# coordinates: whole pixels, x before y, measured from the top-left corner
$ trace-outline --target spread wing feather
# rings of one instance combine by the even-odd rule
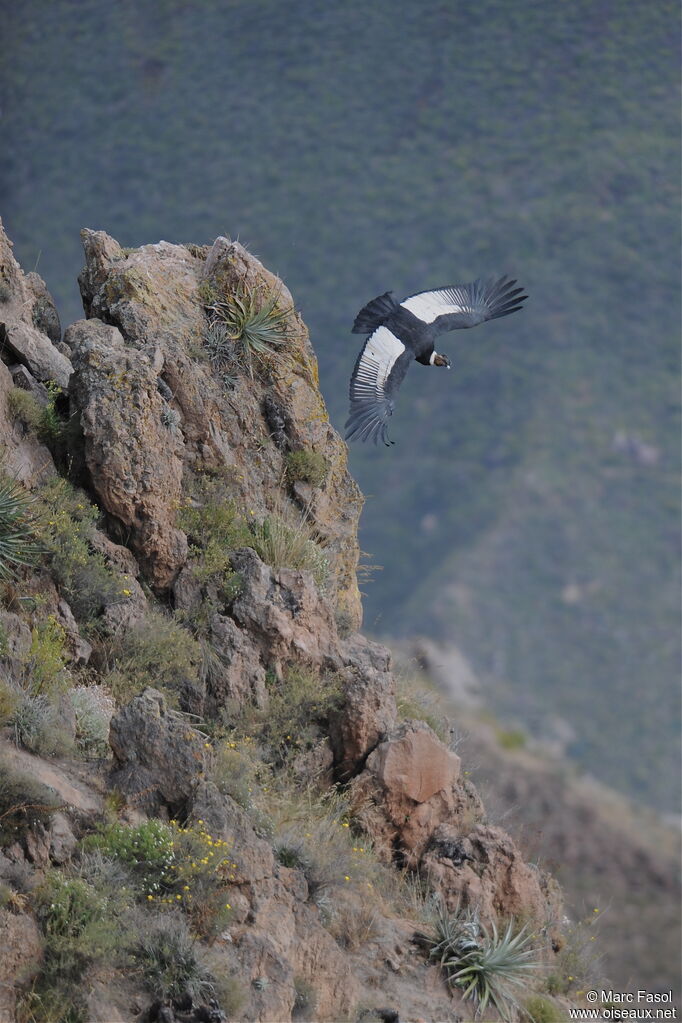
[[[390,291],[368,302],[357,315],[352,328],[352,333],[369,334],[382,324],[394,310],[398,308],[398,303]]]
[[[388,438],[388,421],[393,412],[395,396],[415,355],[385,326],[379,326],[368,338],[357,360],[350,382],[350,414],[346,423],[346,440],[373,440],[376,444],[380,438],[387,446],[390,442]]]
[[[521,288],[514,288],[516,281],[504,277],[498,279],[478,280],[466,285],[447,287],[410,296],[400,304],[423,322],[431,326],[434,334],[460,328],[468,328],[488,320],[508,315],[519,310],[527,297]]]

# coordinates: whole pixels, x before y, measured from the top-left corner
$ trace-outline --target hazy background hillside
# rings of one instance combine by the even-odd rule
[[[662,809],[679,810],[679,256],[678,5],[670,0],[439,3],[234,0],[228,3],[26,0],[0,4],[2,26],[0,210],[20,262],[44,275],[66,323],[81,315],[75,278],[81,265],[79,227],[104,228],[129,246],[155,239],[203,242],[222,232],[237,236],[286,280],[300,306],[320,358],[322,387],[337,427],[344,423],[348,377],[359,341],[348,332],[359,306],[389,287],[402,294],[500,271],[519,276],[531,295],[523,314],[442,340],[453,361],[452,374],[413,369],[402,393],[390,450],[353,450],[351,465],[367,496],[361,544],[383,569],[366,589],[366,628],[387,636],[420,632],[457,643],[474,664],[496,707],[543,733],[557,714],[568,723],[568,752],[594,775]]]

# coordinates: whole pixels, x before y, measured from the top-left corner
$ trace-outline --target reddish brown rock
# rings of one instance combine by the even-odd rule
[[[437,827],[445,821],[464,817],[480,811],[480,803],[467,784],[458,783],[460,758],[447,749],[424,722],[408,721],[398,726],[388,739],[377,747],[368,757],[364,771],[353,781],[352,790],[356,804],[363,805],[362,818],[374,838],[381,844],[385,856],[389,857],[394,850],[409,864],[416,865]]]
[[[464,836],[456,826],[443,825],[434,832],[430,848],[422,858],[420,868],[437,887],[452,911],[459,905],[477,907],[484,921],[503,921],[513,917],[540,925],[560,918],[561,896],[557,885],[542,871],[527,864],[512,839],[502,829],[478,823]]]

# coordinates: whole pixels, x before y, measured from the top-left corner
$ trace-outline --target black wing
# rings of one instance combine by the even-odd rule
[[[389,291],[367,303],[356,316],[351,333],[370,334],[384,322],[393,311],[399,307],[397,300],[392,296],[392,292]]]
[[[423,322],[431,326],[435,334],[459,328],[471,327],[488,320],[508,315],[519,310],[527,296],[521,287],[514,289],[517,280],[509,280],[505,277],[483,281],[479,279],[469,284],[422,292],[407,298],[400,304]]]
[[[378,441],[379,437],[387,445],[391,443],[388,439],[388,421],[393,412],[395,396],[415,355],[385,326],[379,326],[367,340],[357,360],[350,382],[350,414],[346,423],[346,440]]]

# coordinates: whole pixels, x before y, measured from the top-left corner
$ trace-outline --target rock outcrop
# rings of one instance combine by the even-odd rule
[[[346,815],[326,818],[326,830],[358,829],[350,859],[373,849],[375,871],[411,870],[449,907],[473,906],[491,923],[515,916],[544,924],[559,912],[556,892],[545,875],[527,865],[509,836],[486,822],[482,802],[460,767],[460,759],[425,722],[400,719],[389,650],[360,635],[357,525],[363,498],[347,471],[345,446],[328,421],[308,333],[285,286],[239,244],[219,237],[211,248],[162,242],[129,252],[102,231],[83,231],[86,264],[79,279],[86,317],[67,328],[63,343],[57,313],[40,277],[22,273],[0,228],[0,438],[6,470],[35,491],[59,471],[85,490],[98,509],[70,547],[67,521],[64,548],[23,576],[24,594],[9,592],[0,613],[0,669],[9,707],[15,699],[31,710],[47,700],[49,668],[60,676],[59,701],[66,682],[94,683],[120,698],[109,726],[110,759],[87,769],[32,758],[35,771],[64,801],[27,825],[0,861],[7,879],[22,871],[27,893],[54,870],[82,885],[89,864],[78,839],[94,832],[110,789],[125,821],[181,820],[208,851],[190,862],[208,865],[217,848],[230,850],[214,880],[229,916],[202,944],[203,956],[240,979],[243,1021],[357,1018],[361,1001],[380,1014],[389,996],[407,1014],[453,1019],[451,998],[439,972],[413,945],[415,923],[384,910],[370,880],[359,882],[336,863],[314,871],[314,838],[295,820],[283,830],[291,847],[277,847],[272,819],[265,821],[252,791],[286,766],[289,797],[332,801],[343,790]],[[228,372],[206,342],[216,302],[250,295],[277,308],[287,344],[260,372]],[[87,1013],[93,1018],[206,1019],[210,1010],[183,990],[151,1003],[144,988],[91,967]],[[20,896],[12,914],[0,908],[0,944],[10,951],[0,1010],[12,1021],[16,996],[40,969],[41,937]],[[325,558],[325,580],[257,544],[255,527],[274,518],[310,532]],[[279,712],[297,678],[310,720],[298,721],[305,735],[268,736],[270,710]],[[58,420],[47,448],[16,414],[17,387]],[[75,570],[93,573],[105,596],[82,609],[65,583]],[[70,745],[88,726],[68,701]],[[269,752],[261,755],[243,722],[253,722]],[[315,471],[296,476],[293,456],[303,454]],[[173,896],[176,911],[194,896],[189,883]],[[38,648],[47,621],[51,646]],[[142,907],[150,912],[157,895],[149,892]],[[187,523],[212,522],[213,534]],[[218,771],[215,744],[225,756]]]

